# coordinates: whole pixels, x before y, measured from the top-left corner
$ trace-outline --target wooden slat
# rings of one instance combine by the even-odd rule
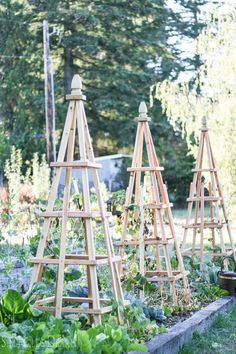
[[[140,167],[133,167],[127,168],[127,171],[130,172],[136,172],[141,171],[139,172],[152,171],[163,171],[164,169],[163,167],[157,166],[152,166],[154,167],[148,166],[144,166]]]
[[[93,299],[92,298],[78,297],[62,297],[63,302],[81,303],[92,303],[93,301]],[[52,303],[55,301],[55,296],[51,296],[51,297],[44,298],[39,300],[36,300],[35,304],[38,305],[42,305]],[[112,300],[110,299],[100,299],[100,302],[103,303],[108,303]]]
[[[169,240],[170,241],[174,239],[171,237],[167,237],[165,240],[161,239],[160,240],[154,239],[145,239],[144,242],[145,245],[164,245],[168,244]],[[126,240],[122,241],[118,241],[117,240],[116,245],[121,246],[129,245],[132,246],[136,246],[140,245],[140,240]]]
[[[51,303],[55,301],[55,296],[51,296],[51,297],[44,298],[39,300],[36,300],[35,303],[37,305],[41,305]]]
[[[69,218],[101,218],[101,212],[99,211],[83,212],[85,211],[68,211],[67,214]],[[40,217],[50,218],[51,217],[62,217],[62,211],[53,211],[49,212],[44,212],[40,214]],[[106,212],[104,216],[109,217],[113,214],[110,212]]]
[[[61,310],[62,313],[76,313],[96,315],[100,315],[103,313],[102,310],[103,309],[96,309],[81,307],[83,308],[66,307],[62,307]],[[55,307],[53,306],[46,306],[34,305],[34,307],[42,311],[50,312],[54,313],[55,311]],[[110,306],[109,309],[111,308]]]
[[[105,306],[107,307],[102,307],[101,310],[102,315],[103,314],[108,313],[113,311],[113,307],[111,306]]]
[[[108,257],[106,256],[96,256],[96,260],[90,260],[89,261],[88,256],[82,255],[66,255],[65,262],[66,265],[92,265],[107,264],[108,262]],[[32,258],[28,261],[35,264],[59,264],[59,258],[47,257],[48,256],[41,258]],[[121,260],[120,256],[115,256],[111,258],[112,263],[113,262],[118,262]]]
[[[167,203],[169,204],[163,203],[147,203],[149,204],[144,204],[144,209],[168,209],[169,207],[173,207],[173,203]],[[123,207],[125,210],[130,208],[130,206],[133,206],[138,208],[139,206],[135,204],[132,204],[128,205],[124,205]]]
[[[232,250],[230,248],[230,250],[223,252],[212,252],[204,251],[203,254],[205,256],[213,256],[211,257],[217,256],[221,257],[223,256],[230,255],[232,254]],[[192,255],[193,253],[192,249],[188,250],[186,250],[182,251],[182,254],[185,255]],[[194,251],[194,255],[200,255],[201,251],[201,249],[200,251],[199,249]]]
[[[168,244],[169,240],[170,241],[174,239],[171,237],[166,237],[165,240],[163,239],[158,240],[154,239],[148,239],[144,240],[145,245],[151,245],[153,244],[164,245]]]
[[[192,248],[189,248],[185,249],[181,249],[181,254],[183,255],[187,255],[185,254],[191,251],[192,253]]]
[[[205,228],[222,228],[224,223],[216,223],[210,222],[212,223],[207,223],[205,222],[203,226]],[[195,223],[197,224],[191,224],[183,226],[185,228],[200,228],[201,226],[201,224],[199,223]]]
[[[222,199],[219,197],[212,197],[204,196],[204,202],[211,201],[216,202]],[[191,198],[187,198],[187,202],[196,201],[201,201],[201,197],[195,197]]]
[[[155,276],[150,278],[148,277],[146,278],[148,282],[173,282],[175,281],[175,277],[174,276],[170,277],[155,277]]]
[[[165,277],[164,275],[162,278],[162,274],[159,273],[157,276],[150,277],[152,278],[147,277],[147,280],[150,282],[160,282],[162,281],[167,282],[171,281],[173,282],[178,280],[188,275],[190,273],[186,271],[182,273],[180,272],[176,272],[172,271],[173,276],[169,277],[168,276],[167,272],[164,272]]]
[[[86,101],[86,96],[81,94],[80,95],[78,94],[79,95],[75,94],[67,94],[66,96],[66,100],[81,100]]]
[[[215,172],[219,170],[215,168],[203,168],[205,169],[200,168],[199,168],[192,169],[192,172]]]
[[[145,117],[136,117],[134,120],[134,121],[142,123],[140,122],[147,122],[151,121],[151,118],[147,116]]]
[[[49,165],[52,167],[66,168],[68,167],[81,169],[82,168],[98,168],[98,169],[102,168],[102,165],[100,164],[95,163],[88,161],[74,161],[72,162],[53,162]]]
[[[155,276],[162,275],[168,275],[168,272],[167,271],[163,271],[154,270],[150,271],[146,271],[145,273],[146,277],[148,275],[157,275]],[[179,274],[179,271],[174,271],[172,272],[174,276],[175,275]]]
[[[154,203],[152,203],[144,205],[144,208],[147,209],[168,209],[169,207],[173,207],[173,203],[167,203],[169,204],[162,203],[158,204]]]

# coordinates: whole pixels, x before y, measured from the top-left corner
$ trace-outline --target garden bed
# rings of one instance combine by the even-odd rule
[[[227,310],[230,306],[236,302],[236,297],[232,296],[228,296],[219,299],[210,304],[194,314],[183,322],[180,322],[171,327],[167,333],[163,333],[159,334],[146,343],[147,348],[149,353],[154,354],[174,354],[178,353],[179,349],[186,343],[191,340],[194,332],[201,332],[211,325],[217,315]],[[133,351],[129,353],[136,354],[142,353],[137,351]]]

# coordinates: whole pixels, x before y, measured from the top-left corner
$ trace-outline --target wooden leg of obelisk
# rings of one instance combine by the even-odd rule
[[[79,136],[79,143],[80,159],[85,162],[87,159],[86,144],[88,144],[87,135],[85,130],[84,121],[83,103],[79,100],[76,104],[78,134]],[[89,271],[91,282],[91,290],[93,302],[94,316],[94,324],[101,324],[101,314],[96,312],[101,310],[99,295],[98,283],[97,274],[97,270],[96,265],[89,264]],[[85,221],[87,235],[84,236],[87,238],[88,256],[89,261],[93,262],[96,261],[95,246],[94,241],[93,227],[91,218],[86,218]],[[82,180],[84,207],[84,212],[91,212],[90,200],[90,196],[88,174],[88,169],[86,168],[82,170]]]
[[[121,290],[120,277],[117,263],[112,260],[115,255],[112,242],[111,237],[109,230],[108,220],[107,220],[105,207],[104,202],[102,196],[98,173],[97,170],[93,170],[93,174],[94,184],[98,200],[99,208],[101,212],[102,222],[104,230],[105,242],[106,242],[108,259],[109,259],[110,272],[111,276],[111,282],[113,290],[114,297],[116,301],[120,301],[124,302],[122,288]],[[93,154],[92,144],[87,125],[85,117],[85,113],[83,116],[84,120],[85,136],[86,146],[89,158],[92,162],[96,162]],[[121,323],[121,315],[118,309],[118,322]]]
[[[88,289],[88,298],[92,298],[91,280],[90,271],[90,267],[88,266],[86,266],[87,281]],[[87,256],[88,254],[88,246],[87,237],[85,236],[85,252]],[[86,235],[87,235],[86,225],[85,220],[83,220],[84,228],[84,235]],[[92,315],[89,315],[89,320],[91,324],[92,322]],[[93,305],[90,301],[89,306],[90,309],[94,308],[93,307]]]
[[[204,185],[202,182],[201,189],[201,209],[200,226],[200,271],[204,270],[203,269],[203,265],[204,249]]]
[[[69,106],[67,115],[64,129],[62,138],[58,155],[58,162],[64,161],[65,154],[70,132],[74,117],[74,104],[72,101]],[[39,259],[43,257],[51,222],[50,218],[45,218],[42,231],[42,236],[39,242],[38,249],[35,257]],[[57,193],[58,186],[60,179],[61,173],[61,169],[57,169],[56,173],[54,177],[48,201],[48,205],[46,211],[47,212],[52,212]],[[40,280],[40,272],[42,275],[42,269],[43,267],[39,264],[35,264],[34,266],[30,284],[29,289],[31,289],[34,283]]]
[[[140,273],[143,277],[145,274],[145,253],[144,234],[144,187],[141,187],[140,192],[141,192],[140,203],[140,217],[141,221],[139,239],[139,265]],[[140,296],[143,297],[144,295],[144,287],[140,292]]]
[[[201,191],[201,173],[200,171],[195,173],[197,173],[197,179],[196,194],[196,198],[195,207],[194,220],[193,224],[196,225],[198,222],[198,220],[200,212],[200,202],[198,198],[199,198]],[[192,251],[192,266],[194,262],[194,261],[196,246],[197,230],[195,227],[193,230],[193,234]],[[199,241],[201,245],[201,238]],[[192,204],[193,206],[193,201],[191,201]],[[201,216],[200,217],[201,219]]]
[[[167,217],[169,222],[170,229],[174,239],[174,245],[178,262],[178,269],[183,276],[183,281],[185,296],[186,297],[185,299],[186,301],[190,300],[191,293],[190,295],[190,293],[188,280],[186,275],[185,272],[183,260],[178,242],[175,232],[173,219],[169,203],[168,192],[167,194],[167,189],[166,185],[163,185],[165,198],[165,202],[167,203],[168,207],[166,210]]]
[[[216,253],[216,245],[215,234],[215,230],[212,226],[211,230],[212,242],[212,247],[213,253]],[[214,223],[214,218],[213,203],[211,199],[209,205],[210,205],[210,219],[211,223]],[[211,182],[209,182],[209,194],[210,198],[212,198],[213,194],[212,196],[212,189]]]
[[[60,249],[59,261],[58,268],[57,281],[55,303],[55,316],[59,318],[61,317],[62,309],[63,285],[64,283],[65,254],[66,256],[66,238],[67,234],[68,214],[70,195],[72,168],[67,168],[66,171],[64,192],[63,199],[62,222],[61,228]],[[74,152],[75,138],[75,132],[76,120],[74,115],[69,135],[67,151],[67,161],[72,161]]]

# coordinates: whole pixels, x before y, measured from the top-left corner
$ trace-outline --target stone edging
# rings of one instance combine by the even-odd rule
[[[200,332],[204,331],[204,329],[210,326],[218,314],[225,311],[236,301],[236,297],[232,296],[228,296],[219,299],[210,304],[196,313],[186,320],[171,327],[167,333],[162,333],[156,336],[146,343],[148,349],[148,353],[153,354],[177,354],[180,349],[183,345],[191,340],[193,333],[197,331]],[[132,351],[127,354],[141,354],[141,352],[137,351]]]

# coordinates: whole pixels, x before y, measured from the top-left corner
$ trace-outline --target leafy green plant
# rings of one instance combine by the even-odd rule
[[[157,333],[157,327],[144,317],[142,318],[141,310],[136,310],[136,314],[131,315],[132,311],[130,308],[128,319],[133,321],[128,325],[118,326],[117,322],[113,316],[108,317],[109,323],[105,323],[101,325],[88,328],[88,321],[79,320],[72,316],[65,316],[65,319],[57,319],[48,314],[41,313],[40,311],[32,310],[28,302],[15,290],[9,290],[1,296],[0,305],[0,354],[24,354],[43,353],[51,354],[55,353],[94,354],[121,354],[131,350],[148,351],[144,345],[137,342],[147,338],[143,333]],[[140,326],[144,327],[138,332],[130,329],[139,318]],[[37,294],[41,293],[45,290],[43,285],[36,284],[34,290]],[[27,294],[27,298],[31,298],[32,294]],[[149,331],[144,326],[150,325]]]
[[[213,301],[218,298],[223,296],[227,296],[229,294],[227,290],[221,289],[219,286],[215,285],[211,286],[213,285],[206,286],[206,284],[202,283],[200,283],[195,285],[194,295],[202,301],[209,302]]]
[[[30,318],[33,317],[33,314],[29,304],[23,298],[17,291],[10,289],[9,288],[2,296],[0,300],[0,321],[5,324],[9,324],[17,322],[22,322],[22,321]]]

